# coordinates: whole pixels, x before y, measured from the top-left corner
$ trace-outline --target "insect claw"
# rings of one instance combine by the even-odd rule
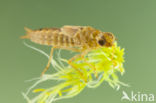
[[[41,78],[49,68],[50,67],[46,67],[41,74]]]

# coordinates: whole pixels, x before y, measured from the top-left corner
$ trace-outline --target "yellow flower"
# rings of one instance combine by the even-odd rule
[[[114,88],[119,88],[121,83],[122,84],[124,85],[124,83],[120,82],[116,73],[119,72],[122,74],[124,73],[123,63],[124,61],[123,54],[124,56],[124,49],[121,49],[115,42],[115,46],[111,47],[104,47],[94,50],[90,51],[84,58],[77,58],[76,60],[72,61],[72,66],[73,64],[75,68],[69,65],[67,66],[61,66],[62,62],[61,63],[62,58],[59,58],[60,62],[59,64],[54,61],[53,59],[52,64],[54,66],[57,71],[56,73],[52,74],[47,74],[45,75],[41,78],[31,87],[30,88],[26,94],[24,94],[25,97],[28,101],[28,103],[51,103],[57,100],[68,98],[72,97],[78,94],[86,87],[91,88],[95,88],[105,81],[108,82],[109,85]],[[27,97],[29,91],[36,86],[36,85],[49,80],[56,80],[61,81],[61,83],[51,87],[43,89],[42,88],[36,89],[32,92],[39,92],[38,96],[34,97],[32,100]],[[43,51],[37,50],[35,47],[35,50],[41,52],[47,56]],[[66,61],[68,60],[63,60]]]

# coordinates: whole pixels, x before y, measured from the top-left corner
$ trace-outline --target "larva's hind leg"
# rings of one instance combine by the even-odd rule
[[[48,62],[46,66],[41,74],[42,77],[44,74],[49,68],[52,58],[54,49],[59,48],[61,47],[58,46],[56,47],[52,47],[51,49],[50,56]],[[80,50],[75,48],[61,48],[64,49],[71,50],[76,52],[80,52]]]
[[[48,62],[45,68],[41,74],[42,77],[47,70],[48,70],[52,59],[53,53],[55,47],[52,47],[51,50]]]

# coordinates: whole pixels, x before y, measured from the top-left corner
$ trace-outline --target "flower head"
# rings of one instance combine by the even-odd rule
[[[40,78],[39,79],[33,86],[29,88],[28,92],[24,95],[26,99],[27,99],[29,103],[51,103],[57,100],[68,98],[72,97],[78,94],[86,87],[91,88],[95,88],[99,86],[102,82],[106,81],[111,87],[115,88],[115,87],[119,88],[121,83],[122,84],[124,83],[120,82],[116,73],[119,72],[122,74],[124,73],[123,63],[124,61],[123,54],[124,56],[124,49],[121,49],[115,42],[115,45],[111,47],[102,47],[98,49],[90,51],[87,55],[84,56],[84,58],[80,57],[71,62],[72,66],[71,65],[65,66],[61,66],[62,62],[61,59],[65,62],[68,60],[64,60],[59,57],[59,64],[55,61],[53,59],[52,64],[54,66],[57,71],[56,73],[52,74],[47,74]],[[38,96],[34,97],[33,99],[29,99],[27,96],[29,91],[31,91],[36,85],[46,81],[48,80],[56,80],[60,81],[60,84],[48,88],[44,88],[34,89],[33,92],[39,92]],[[37,51],[41,52],[47,56],[43,51],[40,51],[36,49]]]

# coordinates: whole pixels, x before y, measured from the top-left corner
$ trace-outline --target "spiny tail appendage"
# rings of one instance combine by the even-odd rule
[[[22,39],[29,39],[30,37],[29,33],[33,31],[33,30],[30,29],[26,27],[24,27],[25,30],[27,34],[23,36],[19,37]]]

